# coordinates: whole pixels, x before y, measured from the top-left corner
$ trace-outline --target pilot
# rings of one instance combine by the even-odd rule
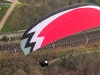
[[[40,60],[39,65],[42,65],[40,66],[44,68],[44,69],[48,67],[48,61],[41,61]]]

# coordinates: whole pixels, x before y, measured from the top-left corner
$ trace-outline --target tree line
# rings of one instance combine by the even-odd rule
[[[100,73],[100,52],[96,52],[96,51],[92,53],[82,53],[80,49],[78,53],[77,51],[73,49],[74,50],[70,50],[62,51],[64,50],[59,51],[61,50],[51,51],[43,52],[39,52],[35,53],[37,52],[30,53],[30,54],[26,56],[22,55],[18,55],[17,53],[12,56],[7,52],[5,51],[2,53],[0,53],[0,75],[41,75],[39,74],[46,75],[59,75],[57,74],[62,75],[99,75]],[[58,58],[60,58],[60,59],[50,64],[48,68],[44,70],[45,69],[41,69],[43,68],[36,63],[42,59],[52,61],[54,58],[54,60]],[[55,55],[55,57],[53,56],[52,58],[52,55]]]

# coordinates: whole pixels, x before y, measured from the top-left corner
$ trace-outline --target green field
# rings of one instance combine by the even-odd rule
[[[1,21],[3,17],[9,8],[9,6],[5,7],[7,6],[1,6],[0,9],[0,21]],[[10,2],[4,1],[6,2],[3,3],[12,3]]]
[[[9,7],[1,7],[0,14],[0,22],[7,11]]]
[[[15,13],[17,9],[17,8],[16,6],[10,15],[8,19],[5,23],[5,24],[1,30],[3,33],[6,32],[10,32],[15,31],[13,27],[12,29],[11,22],[12,18]]]
[[[8,18],[3,27],[1,30],[2,33],[12,32],[17,31],[21,28],[23,29],[24,28],[20,26],[19,29],[16,30],[16,28],[12,27],[11,24],[13,17],[13,16],[19,8],[17,7],[15,7]],[[9,7],[2,7],[0,11],[0,17],[2,19],[1,17],[3,17],[7,11]]]

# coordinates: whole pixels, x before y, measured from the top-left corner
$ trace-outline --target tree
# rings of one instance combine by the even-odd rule
[[[14,74],[15,75],[28,75],[28,74],[21,70],[17,70]]]
[[[46,3],[45,3],[39,7],[37,7],[36,12],[36,14],[37,12],[39,16],[42,17],[51,12],[51,10],[50,6]]]
[[[1,75],[12,75],[12,70],[10,68],[6,67],[4,67],[3,69],[2,67]]]
[[[90,3],[96,3],[96,0],[89,0]]]
[[[68,2],[67,1],[57,0],[49,0],[48,3],[48,4],[52,9],[52,11],[58,9],[62,7],[67,6]]]
[[[11,22],[11,26],[16,30],[26,29],[28,26],[32,24],[34,19],[34,14],[35,10],[36,6],[35,8],[36,2],[34,0],[30,0],[30,1],[27,6],[25,6],[21,8],[19,8],[19,9],[14,15]],[[24,0],[22,0],[22,1],[23,1]]]
[[[2,39],[5,43],[6,42],[9,40],[7,36],[3,36]]]

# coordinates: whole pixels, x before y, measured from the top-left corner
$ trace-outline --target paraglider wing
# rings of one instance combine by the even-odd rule
[[[89,3],[81,3],[83,4],[78,4],[70,6],[65,7],[61,9],[55,11],[45,16],[38,21],[30,27],[29,28],[24,34],[21,40],[21,47],[24,53],[24,54],[28,54],[29,52],[34,51],[42,47],[55,41],[65,37],[85,30],[90,29],[95,27],[100,26],[100,7],[96,5]]]

